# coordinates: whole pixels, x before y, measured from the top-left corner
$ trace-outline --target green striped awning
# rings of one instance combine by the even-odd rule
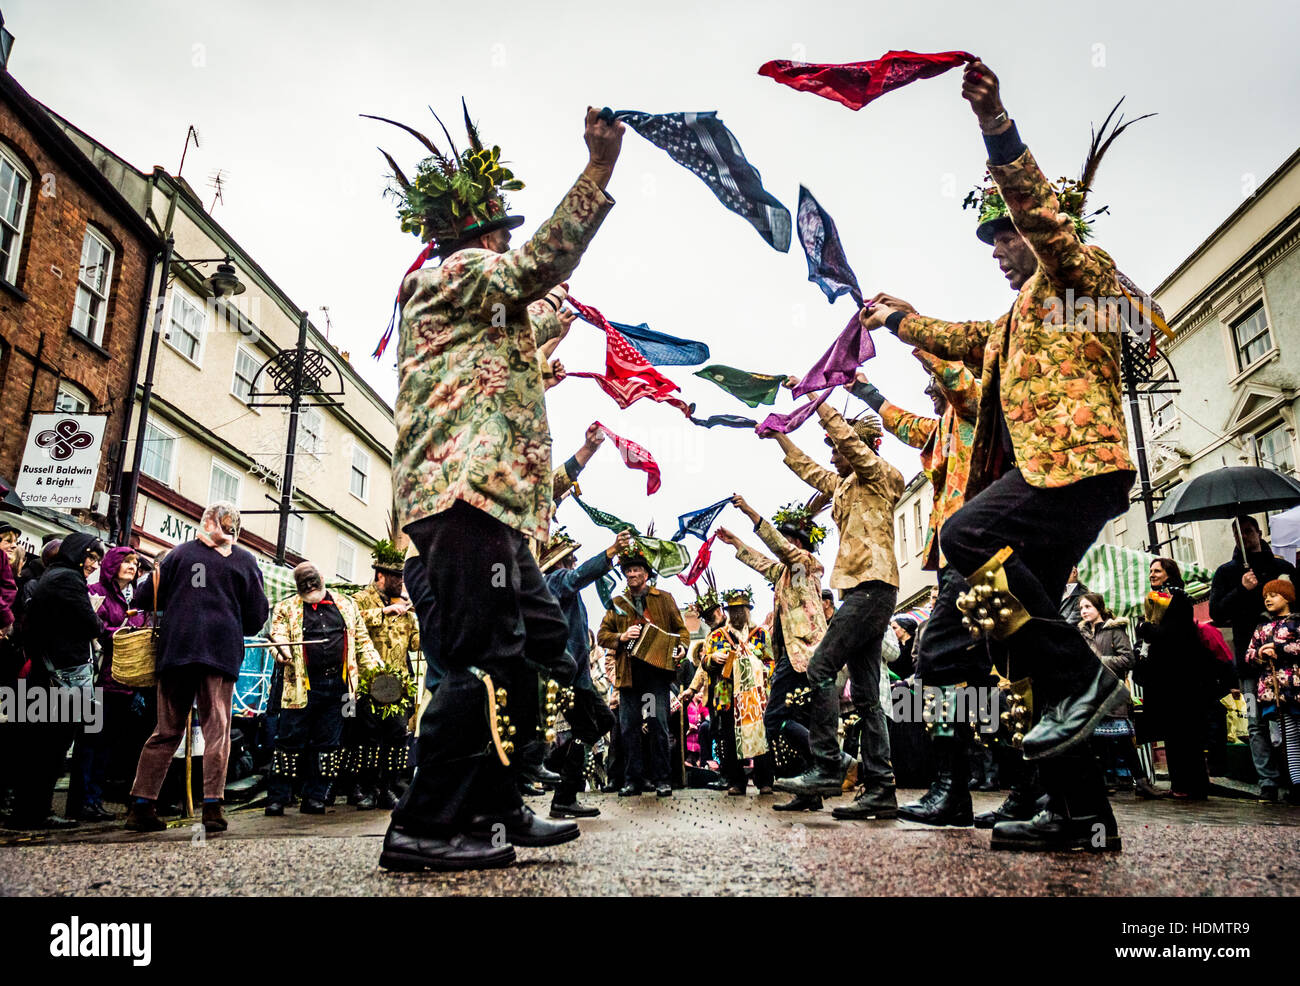
[[[1088,550],[1079,564],[1080,579],[1089,589],[1102,595],[1113,614],[1133,620],[1142,615],[1143,603],[1150,589],[1149,578],[1150,565],[1156,556],[1140,550],[1104,544],[1097,544]],[[1186,590],[1194,600],[1208,592],[1213,573],[1199,564],[1179,562]]]

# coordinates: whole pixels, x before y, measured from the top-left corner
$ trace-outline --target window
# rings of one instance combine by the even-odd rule
[[[0,278],[11,283],[15,283],[25,224],[30,186],[29,174],[0,146]]]
[[[72,414],[82,414],[90,412],[92,402],[88,394],[74,385],[61,381],[58,386],[54,407],[56,412]]]
[[[1255,304],[1242,316],[1232,323],[1233,340],[1237,358],[1238,370],[1244,370],[1274,348],[1262,300]]]
[[[146,427],[141,463],[141,473],[167,485],[171,485],[175,448],[177,436],[161,428],[150,419]]]
[[[223,466],[214,459],[212,465],[208,500],[209,504],[219,501],[225,501],[238,505],[240,497],[241,479],[240,474]]]
[[[288,516],[288,522],[286,534],[286,549],[290,552],[301,556],[304,552],[305,546],[305,518],[291,513]]]
[[[192,362],[198,364],[201,359],[202,338],[205,322],[205,313],[201,304],[178,289],[173,296],[169,330],[166,339],[171,346]]]
[[[78,284],[71,327],[97,344],[101,343],[103,337],[110,291],[114,256],[113,249],[103,237],[92,228],[88,226],[84,237],[78,276]]]
[[[1177,424],[1178,416],[1173,401],[1173,393],[1163,391],[1150,394],[1146,397],[1151,425],[1151,436],[1155,437],[1168,431]]]
[[[336,568],[336,577],[351,583],[355,581],[354,574],[356,559],[356,544],[341,535],[338,540],[338,550]]]
[[[907,539],[906,516],[899,516],[897,524],[898,528],[898,537],[897,550],[902,563],[906,563],[907,557]]]
[[[298,450],[318,456],[324,450],[323,431],[323,414],[316,408],[304,408],[300,410],[297,442]]]
[[[355,443],[352,448],[350,483],[350,492],[355,496],[363,501],[368,501],[368,481],[371,461],[368,453]]]
[[[921,548],[923,540],[922,513],[922,504],[918,499],[913,506],[915,532],[918,554]]]
[[[254,354],[242,345],[237,346],[234,368],[234,375],[230,392],[242,402],[247,403],[250,399],[253,380],[261,367],[261,363]]]
[[[1287,474],[1294,475],[1296,463],[1293,442],[1284,424],[1278,424],[1257,437],[1257,452],[1259,466]]]

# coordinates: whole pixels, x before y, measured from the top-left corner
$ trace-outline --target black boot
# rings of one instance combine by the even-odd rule
[[[559,819],[570,818],[590,818],[599,816],[601,813],[599,808],[581,803],[578,799],[574,790],[562,788],[558,788],[553,796],[550,808],[550,817]]]
[[[835,807],[831,813],[834,818],[844,820],[885,820],[897,817],[898,811],[895,787],[892,783],[886,786],[865,789],[851,804]]]
[[[820,811],[823,807],[823,798],[818,795],[796,795],[793,799],[786,803],[774,805],[773,810],[782,812],[793,811]]]
[[[1034,851],[1072,851],[1117,852],[1122,850],[1122,843],[1113,814],[1101,814],[1070,817],[1048,808],[1039,812],[1029,821],[1004,821],[994,825],[990,845],[991,849]]]
[[[1012,786],[1006,798],[998,808],[974,816],[974,827],[982,829],[992,829],[997,823],[1011,821],[1026,821],[1034,817],[1040,809],[1040,793],[1037,788],[1028,783],[1017,783]]]
[[[966,827],[973,824],[973,808],[968,784],[970,767],[966,737],[959,734],[952,737],[936,737],[933,743],[937,757],[938,768],[935,780],[927,794],[917,801],[903,806],[898,811],[899,818],[930,825]]]

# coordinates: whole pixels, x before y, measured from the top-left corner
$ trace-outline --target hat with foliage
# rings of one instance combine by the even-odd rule
[[[710,567],[706,568],[703,574],[703,579],[708,587],[702,594],[696,586],[692,586],[696,593],[696,601],[694,605],[697,613],[702,618],[711,611],[722,606],[721,600],[716,585],[716,578]]]
[[[465,241],[502,228],[516,228],[524,222],[523,216],[510,216],[503,192],[521,190],[524,186],[500,161],[500,147],[484,145],[462,99],[468,147],[458,150],[443,122],[434,114],[448,142],[450,154],[445,153],[428,137],[411,127],[393,120],[367,114],[362,116],[391,124],[409,132],[431,153],[417,165],[413,178],[408,178],[390,154],[380,149],[392,170],[392,183],[386,191],[398,201],[398,215],[403,231],[412,233],[446,257]]]
[[[774,514],[772,522],[781,534],[788,536],[795,535],[806,541],[814,550],[823,542],[827,535],[827,528],[815,522],[815,513],[812,500],[806,504],[791,503],[783,506]]]
[[[540,569],[544,574],[565,558],[577,551],[582,546],[561,528],[552,535],[546,548],[543,552],[539,564]]]
[[[735,588],[728,590],[723,593],[723,602],[727,607],[741,605],[753,608],[753,588],[748,586],[742,589],[740,588]]]
[[[1072,220],[1075,230],[1081,241],[1088,240],[1094,218],[1109,210],[1104,206],[1090,213],[1086,212],[1086,201],[1102,158],[1115,139],[1132,124],[1156,114],[1147,114],[1125,123],[1122,115],[1116,120],[1115,115],[1123,101],[1122,97],[1107,116],[1099,130],[1093,129],[1091,144],[1079,177],[1075,179],[1061,178],[1053,185],[1060,209]],[[979,213],[977,237],[991,246],[997,233],[1014,228],[1008,207],[996,184],[986,173],[984,186],[971,191],[963,202],[963,208],[976,208]]]
[[[405,552],[396,546],[392,540],[385,538],[375,542],[372,550],[373,568],[377,571],[402,575],[405,558]]]

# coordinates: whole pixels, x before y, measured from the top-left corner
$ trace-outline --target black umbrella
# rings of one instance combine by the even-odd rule
[[[1238,516],[1288,508],[1300,504],[1300,482],[1276,471],[1257,467],[1223,467],[1179,484],[1152,516],[1154,523],[1179,524],[1207,520],[1234,518]],[[1233,525],[1241,548],[1240,534]]]

